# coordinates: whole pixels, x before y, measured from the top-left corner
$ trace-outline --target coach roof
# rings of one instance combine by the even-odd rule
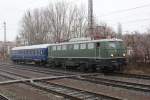
[[[11,49],[13,50],[20,50],[29,49],[33,49],[46,48],[52,44],[39,44],[41,45],[35,45],[27,46],[15,47]]]

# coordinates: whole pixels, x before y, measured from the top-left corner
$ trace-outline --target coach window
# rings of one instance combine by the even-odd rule
[[[26,54],[26,50],[24,50],[24,54]]]
[[[79,48],[79,44],[74,44],[74,50],[78,50]]]
[[[66,45],[62,45],[62,50],[66,50],[67,48],[67,46]]]
[[[43,50],[42,51],[41,49],[40,54],[43,55]]]
[[[56,46],[53,46],[52,49],[54,51],[56,51]]]
[[[30,54],[30,50],[28,50],[28,54]]]
[[[29,54],[31,54],[31,50],[29,50]]]
[[[30,50],[30,54],[32,54],[32,50]]]
[[[37,50],[37,55],[40,55],[40,50]]]
[[[34,49],[33,52],[34,56],[36,53]]]
[[[36,50],[33,50],[33,54],[35,55],[36,54]]]
[[[43,54],[43,50],[39,50],[39,55],[42,55]]]
[[[80,49],[86,49],[86,44],[80,44]]]
[[[94,43],[88,43],[88,49],[93,49],[94,47]]]
[[[37,55],[40,55],[40,50],[37,50]]]
[[[30,54],[29,51],[30,50],[27,50],[27,54]]]
[[[33,56],[35,53],[35,51],[33,49],[32,52]]]
[[[32,50],[30,50],[30,56],[32,54]]]
[[[37,48],[36,53],[37,56],[39,54],[39,50]]]
[[[37,54],[36,53],[35,49],[34,51],[33,49],[33,55]]]

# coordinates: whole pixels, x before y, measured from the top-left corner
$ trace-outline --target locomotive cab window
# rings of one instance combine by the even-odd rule
[[[100,43],[98,43],[100,42],[96,43],[96,47],[99,48],[100,47]]]

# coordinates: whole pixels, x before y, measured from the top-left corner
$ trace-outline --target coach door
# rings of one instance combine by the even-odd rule
[[[100,56],[100,43],[98,41],[96,44],[96,58],[99,58]]]

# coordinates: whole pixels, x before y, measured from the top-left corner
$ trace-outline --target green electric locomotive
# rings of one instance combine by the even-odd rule
[[[82,39],[81,41],[77,40],[78,41],[73,40],[69,42],[52,44],[48,47],[48,62],[50,66],[62,66],[65,68],[80,69],[78,70],[85,71],[104,70],[118,71],[122,70],[127,63],[126,60],[126,49],[121,39],[106,39],[94,40],[90,40]]]

